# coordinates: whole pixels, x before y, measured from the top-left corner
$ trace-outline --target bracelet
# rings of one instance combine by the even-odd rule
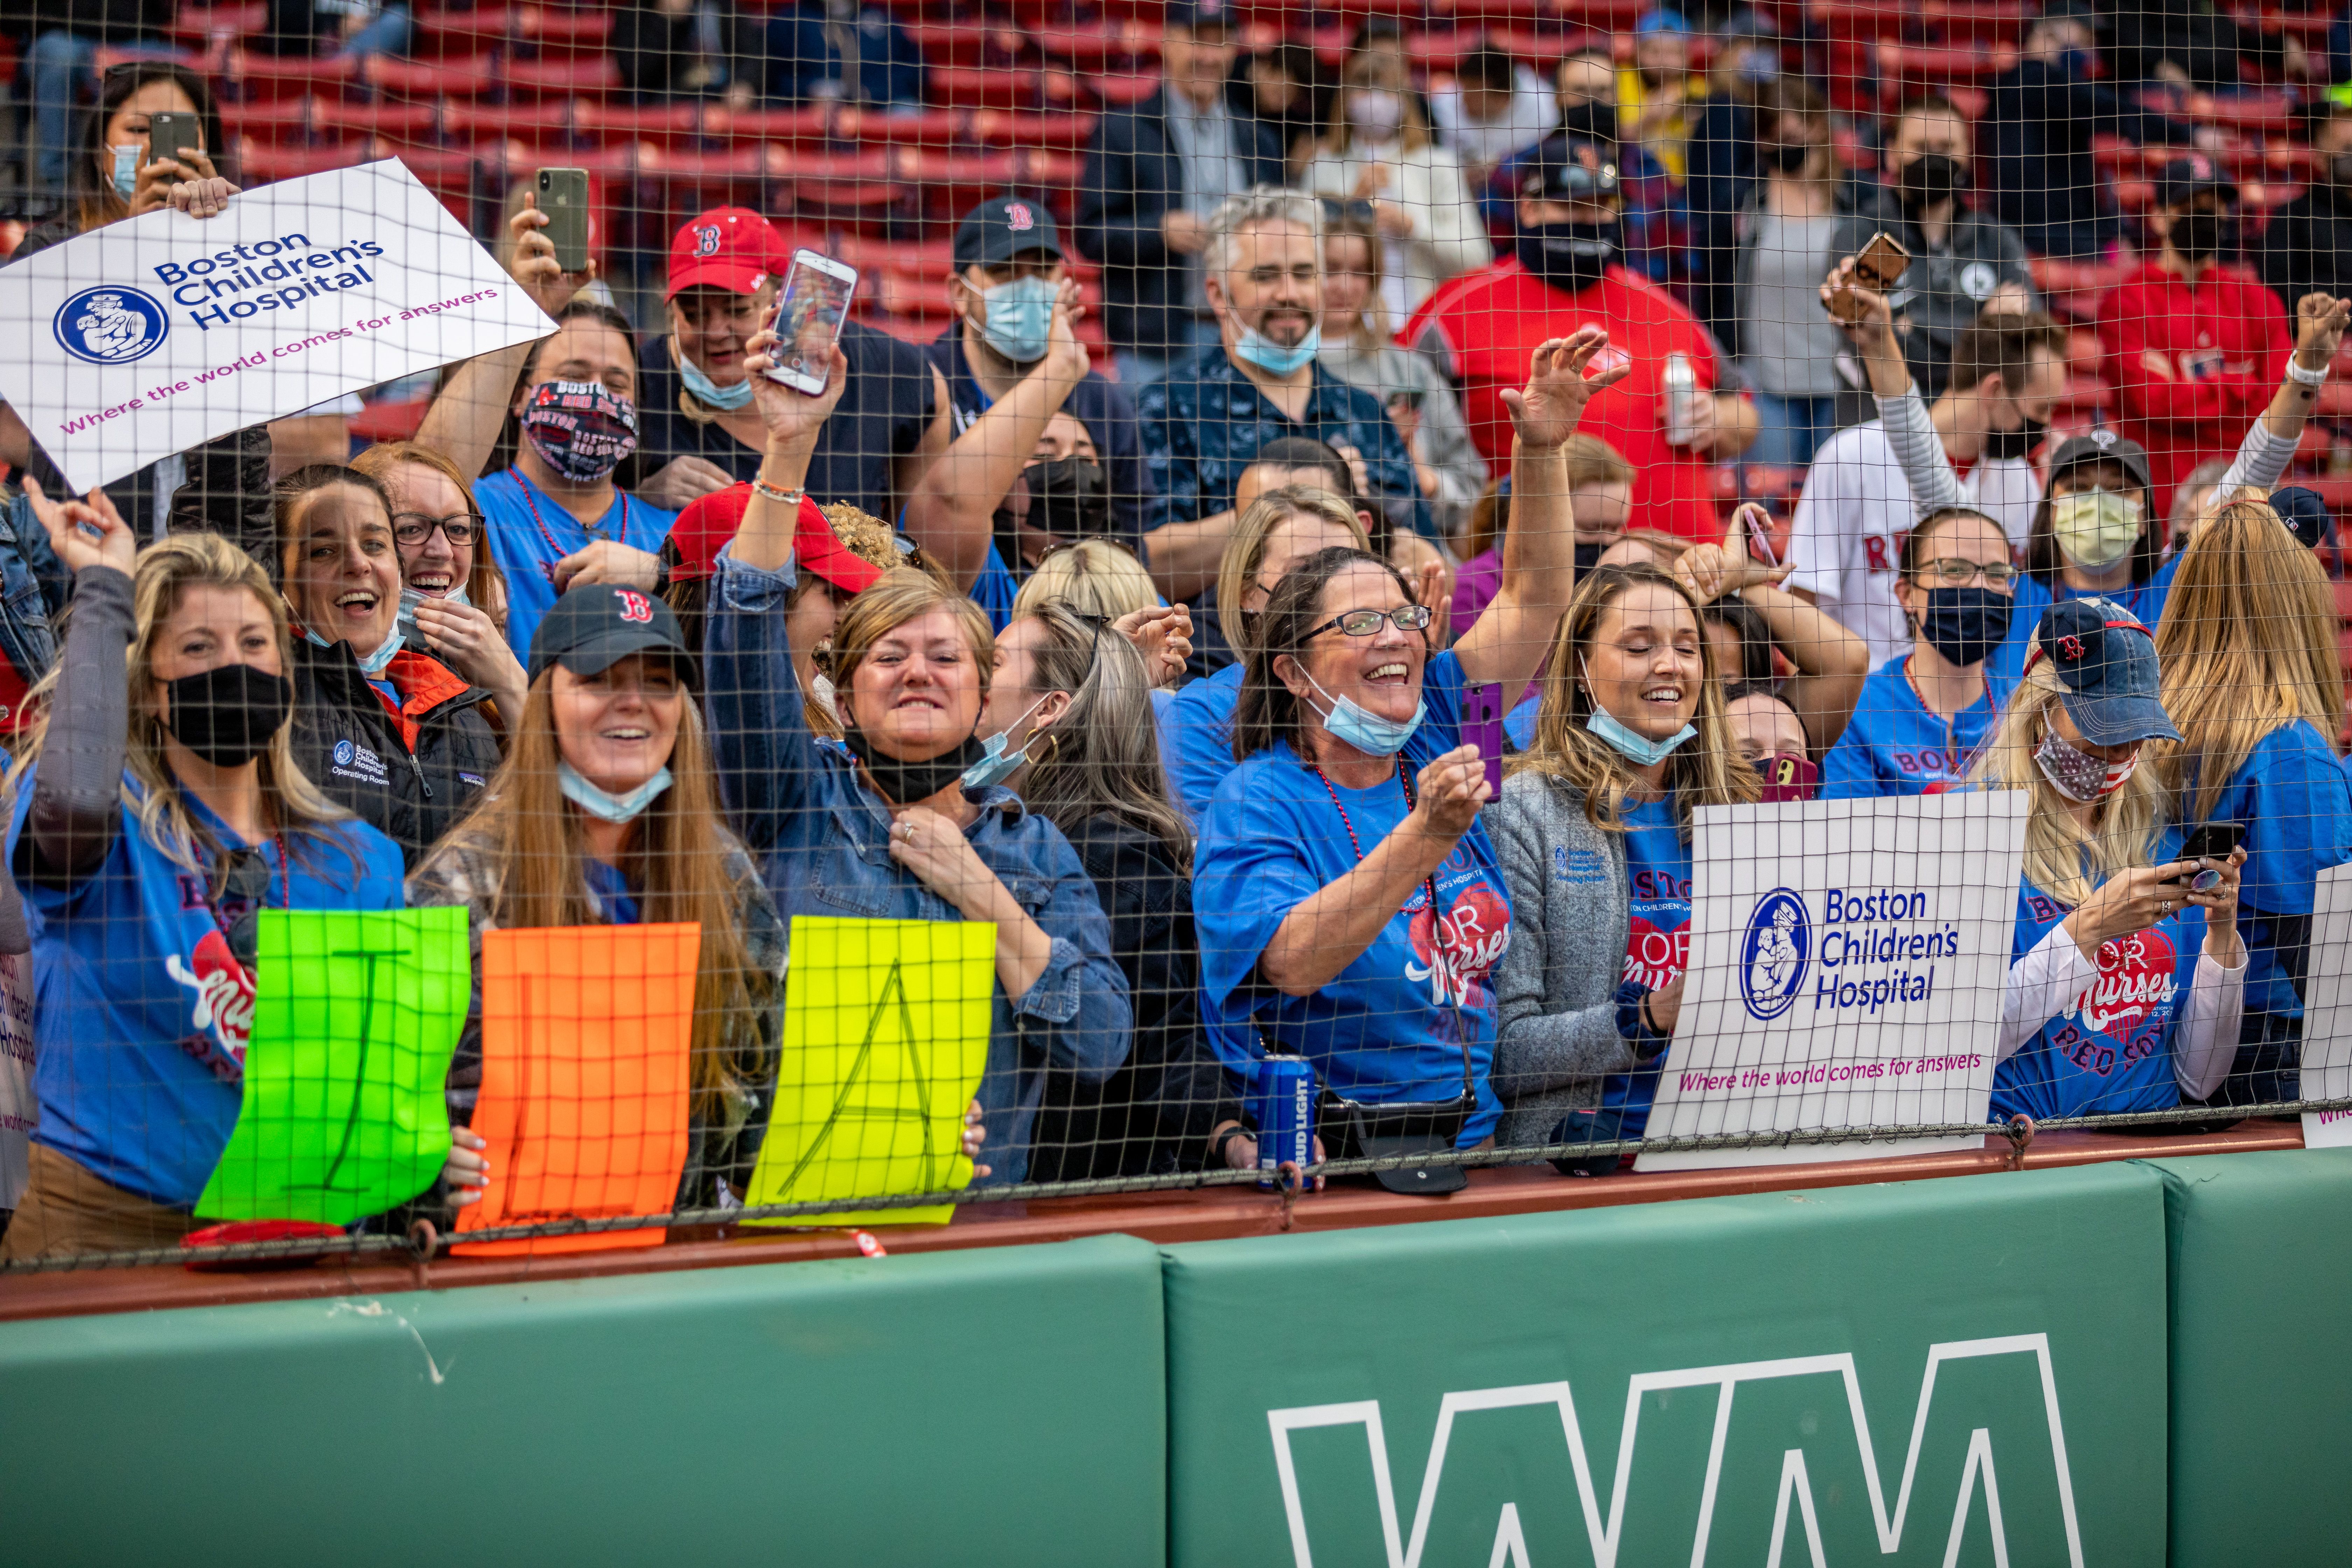
[[[761,497],[796,509],[804,498],[804,490],[786,490],[767,482],[764,479],[755,477],[753,483],[755,493]]]
[[[2327,381],[2332,367],[2324,367],[2316,371],[2307,371],[2291,355],[2286,367],[2288,376],[2297,383],[2310,386],[2321,386]]]

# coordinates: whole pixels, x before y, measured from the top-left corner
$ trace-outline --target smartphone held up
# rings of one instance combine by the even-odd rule
[[[796,251],[778,304],[775,325],[778,341],[772,352],[773,364],[764,372],[772,380],[812,396],[824,391],[835,347],[847,315],[859,274],[854,268],[803,247]]]

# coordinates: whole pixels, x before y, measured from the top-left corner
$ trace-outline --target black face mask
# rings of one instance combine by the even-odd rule
[[[1607,266],[1615,259],[1621,247],[1621,226],[1613,221],[1603,224],[1559,223],[1521,227],[1515,241],[1515,252],[1520,264],[1552,287],[1570,292],[1578,292],[1600,281]]]
[[[957,784],[964,773],[983,758],[985,749],[976,734],[968,735],[961,745],[939,756],[919,762],[905,761],[879,753],[859,728],[844,721],[844,743],[866,768],[879,790],[896,805],[907,806],[927,799]]]
[[[2189,261],[2201,263],[2212,258],[2222,248],[2224,216],[2217,212],[2194,210],[2172,219],[2168,236],[2172,245]]]
[[[1601,555],[1608,547],[1605,543],[1579,542],[1573,545],[1575,573],[1580,577],[1597,569]]]
[[[1998,593],[1981,584],[1960,586],[1937,586],[1927,591],[1927,607],[1919,622],[1918,635],[1941,656],[1957,666],[1979,664],[2006,638],[2015,604],[2014,595]]]
[[[1914,217],[1927,209],[1955,198],[1968,184],[1967,170],[1955,159],[1941,153],[1929,153],[1908,164],[1898,176],[1897,192],[1904,211]]]
[[[1568,136],[1613,144],[1618,139],[1619,124],[1615,106],[1603,102],[1585,101],[1563,111],[1560,128]]]
[[[1029,500],[1021,520],[1030,528],[1066,540],[1107,534],[1109,528],[1109,500],[1107,478],[1101,466],[1091,459],[1074,456],[1029,464],[1021,475]],[[1000,558],[1017,577],[1025,577],[1028,569],[1010,496],[996,508],[992,522]]]
[[[1984,455],[1990,458],[2011,460],[2025,458],[2047,437],[2048,421],[2023,417],[2019,427],[2013,430],[1988,430]]]
[[[270,674],[239,662],[165,682],[168,698],[168,731],[203,761],[218,767],[239,767],[261,754],[288,720],[292,705],[292,685],[284,677]]]
[[[1786,176],[1794,176],[1801,173],[1811,156],[1811,148],[1801,144],[1780,144],[1770,148],[1768,153],[1760,148],[1761,160],[1767,167]]]

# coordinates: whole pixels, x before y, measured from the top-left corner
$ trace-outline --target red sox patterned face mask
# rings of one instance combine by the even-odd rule
[[[593,382],[551,381],[532,388],[520,417],[523,433],[542,459],[562,479],[576,484],[593,484],[605,479],[638,443],[638,417],[632,400]]]

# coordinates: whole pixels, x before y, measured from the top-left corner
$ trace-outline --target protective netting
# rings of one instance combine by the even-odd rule
[[[2352,409],[2330,380],[2352,304],[2352,27],[2327,14],[2069,0],[1660,8],[1632,0],[1486,0],[1360,8],[709,0],[424,9],[372,0],[39,0],[0,17],[12,54],[0,276],[0,719],[12,755],[0,952],[0,1269],[451,1247],[462,1256],[635,1247],[737,1227],[942,1224],[960,1205],[1230,1184],[1451,1190],[1481,1166],[1553,1163],[1563,1176],[1973,1149],[2050,1129],[2180,1133],[2297,1113],[2315,1144],[2352,1125],[2352,784],[2342,762],[2352,605],[2332,513],[2352,497]]]

